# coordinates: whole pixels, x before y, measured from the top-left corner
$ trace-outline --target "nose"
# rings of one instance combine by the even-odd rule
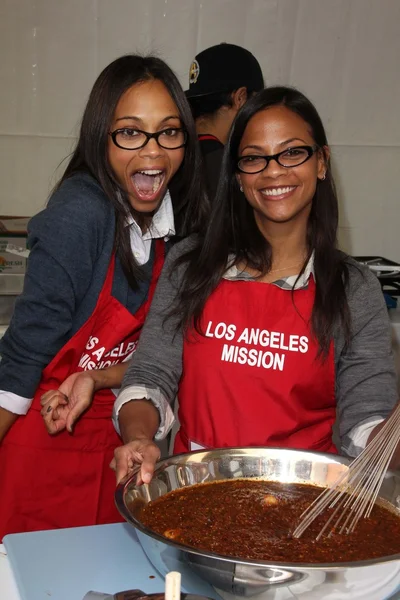
[[[287,173],[287,168],[284,167],[278,163],[276,159],[271,159],[269,162],[268,166],[265,168],[263,172],[264,176],[270,177],[273,178],[277,178]]]
[[[163,155],[163,150],[158,144],[156,140],[157,139],[151,138],[143,148],[141,148],[139,152],[140,156],[144,157],[157,158]]]

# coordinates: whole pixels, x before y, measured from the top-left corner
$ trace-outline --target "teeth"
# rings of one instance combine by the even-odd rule
[[[153,193],[155,193],[158,189],[160,185],[161,181],[161,177],[158,175],[157,174],[154,178],[153,185]]]
[[[286,186],[288,187],[276,188],[266,189],[262,190],[262,193],[267,196],[276,196],[287,193],[293,190],[295,186]]]
[[[140,173],[147,175],[159,175],[163,172],[160,170],[141,170]]]

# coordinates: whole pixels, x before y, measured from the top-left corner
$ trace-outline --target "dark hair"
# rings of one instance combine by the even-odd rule
[[[235,257],[234,265],[243,262],[264,275],[270,270],[272,261],[272,248],[257,226],[253,210],[243,194],[238,195],[238,184],[236,176],[239,146],[249,120],[257,113],[273,106],[284,106],[300,116],[310,127],[312,135],[324,157],[326,168],[325,180],[318,180],[308,222],[307,239],[308,255],[301,272],[303,272],[310,257],[314,252],[314,264],[316,291],[312,314],[312,329],[320,348],[320,354],[327,355],[337,321],[341,321],[347,343],[350,336],[350,319],[345,290],[348,279],[348,268],[345,255],[337,249],[338,204],[328,156],[326,152],[327,140],[323,124],[313,104],[298,90],[286,87],[270,87],[253,96],[238,113],[225,148],[221,177],[205,236],[199,239],[197,246],[178,261],[187,264],[186,275],[180,291],[178,302],[172,312],[180,318],[179,325],[187,328],[194,325],[197,331],[201,332],[201,315],[206,301],[221,279],[227,267],[229,254]]]
[[[174,212],[177,235],[183,236],[200,229],[202,221],[206,215],[205,198],[200,177],[201,163],[195,127],[186,97],[176,76],[167,64],[159,58],[152,56],[126,55],[115,60],[102,71],[92,89],[82,119],[79,136],[76,147],[61,179],[56,187],[60,186],[63,181],[79,172],[87,172],[96,179],[114,206],[116,217],[115,247],[130,285],[134,290],[137,286],[137,280],[142,278],[142,271],[135,260],[131,249],[126,219],[130,215],[140,222],[144,217],[132,208],[125,192],[116,179],[108,160],[108,134],[116,107],[122,95],[136,83],[154,79],[159,80],[164,84],[178,108],[183,127],[187,132],[187,141],[183,162],[169,184]]]
[[[188,100],[192,113],[192,115],[195,120],[203,116],[215,114],[222,106],[232,106],[232,91],[229,92],[221,92],[190,98]]]
[[[230,107],[233,105],[232,94],[239,88],[235,88],[225,92],[218,92],[201,96],[192,97],[188,99],[194,120],[204,116],[213,116],[221,107],[226,106]],[[250,98],[256,91],[246,87],[247,93],[247,97]]]

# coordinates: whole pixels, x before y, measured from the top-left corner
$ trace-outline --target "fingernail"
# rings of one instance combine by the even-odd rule
[[[149,473],[145,473],[143,476],[143,482],[145,483],[149,483],[151,480],[151,474]]]
[[[47,408],[46,412],[48,413],[52,411],[52,406],[51,405]]]

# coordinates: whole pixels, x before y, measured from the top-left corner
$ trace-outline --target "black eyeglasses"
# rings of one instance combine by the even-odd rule
[[[243,173],[252,174],[258,173],[266,169],[271,160],[275,160],[279,165],[286,168],[290,168],[298,166],[304,163],[311,158],[318,148],[317,144],[312,146],[300,146],[289,148],[281,152],[274,155],[267,155],[263,156],[257,155],[248,155],[239,157],[237,164],[237,169]]]
[[[121,128],[109,133],[114,144],[121,149],[130,150],[137,150],[144,147],[148,143],[150,139],[154,138],[159,146],[165,149],[177,149],[185,146],[187,139],[187,132],[182,128],[169,128],[152,133],[132,128]]]

